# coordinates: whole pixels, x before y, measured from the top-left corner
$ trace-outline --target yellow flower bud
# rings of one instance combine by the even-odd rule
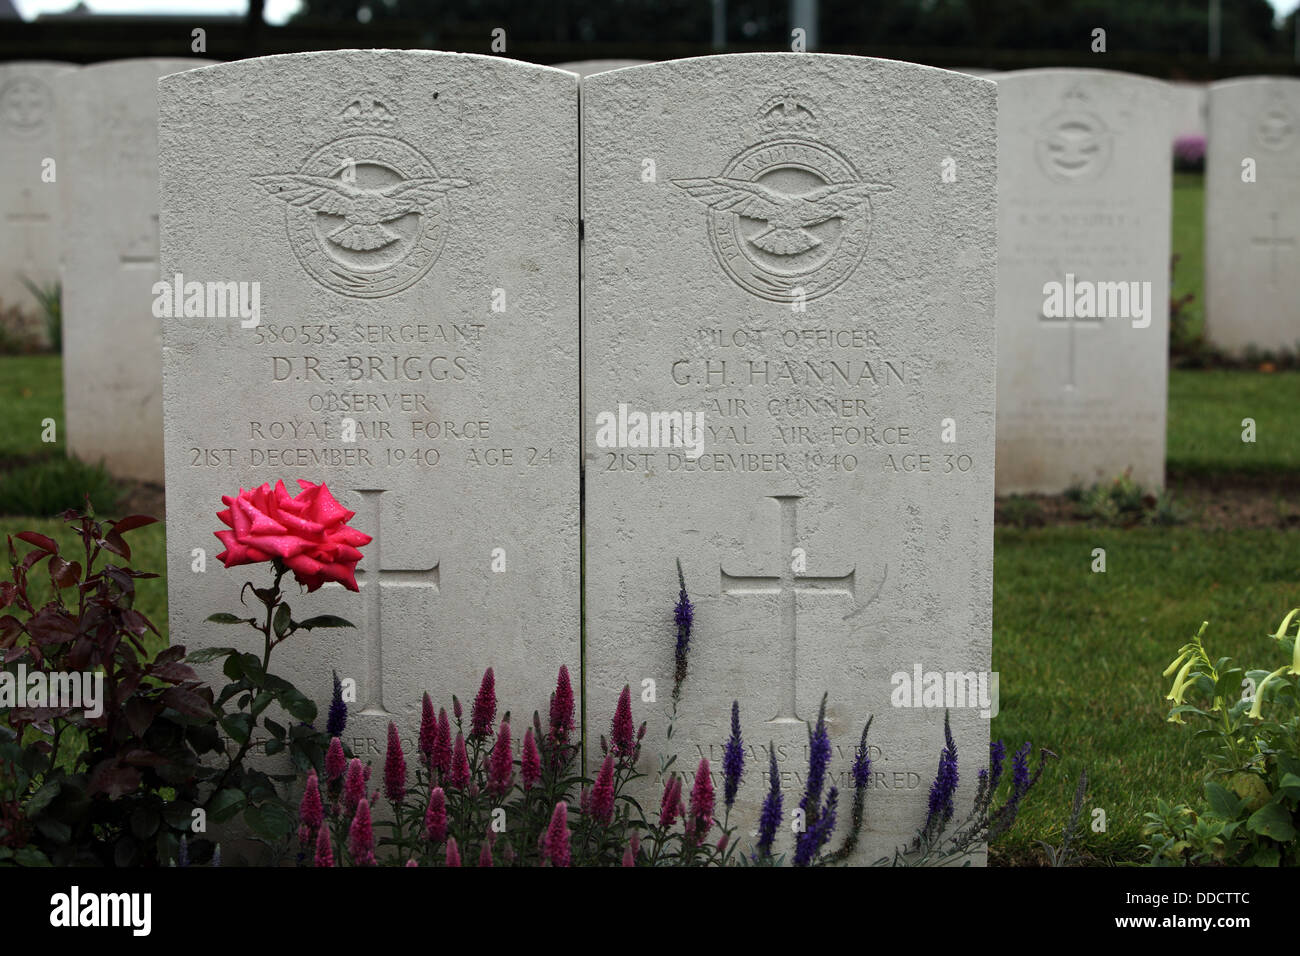
[[[1290,667],[1284,666],[1266,676],[1262,682],[1257,686],[1253,704],[1251,709],[1246,716],[1252,719],[1260,719],[1262,715],[1261,711],[1264,693],[1265,688],[1270,682],[1286,673]]]

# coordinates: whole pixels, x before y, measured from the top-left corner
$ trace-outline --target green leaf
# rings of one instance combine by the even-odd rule
[[[304,620],[298,624],[300,629],[309,630],[316,628],[354,628],[354,624],[340,617],[332,615],[321,615]]]
[[[291,614],[290,607],[287,603],[283,603],[277,609],[273,621],[274,632],[278,637],[282,637],[287,630],[291,621]]]
[[[219,657],[237,653],[235,648],[227,647],[212,647],[201,649],[188,654],[184,659],[191,664],[200,664],[209,662]]]
[[[285,727],[276,721],[270,718],[264,718],[263,723],[267,730],[278,740],[283,740],[286,736],[288,732]]]
[[[209,801],[207,809],[209,814],[214,822],[223,823],[233,818],[244,806],[246,801],[245,796],[240,790],[232,788],[226,788],[215,793]]]
[[[44,853],[34,846],[28,845],[17,849],[14,853],[14,860],[19,866],[34,867],[50,867],[51,863]]]
[[[1288,797],[1292,799],[1300,799],[1300,775],[1289,772],[1283,774],[1279,783],[1279,789]]]
[[[1295,838],[1297,832],[1292,822],[1290,812],[1276,802],[1269,802],[1252,814],[1247,823],[1250,830],[1281,842],[1285,842]]]
[[[223,728],[236,743],[242,744],[247,741],[251,732],[252,719],[249,713],[235,713],[222,718],[220,722]]]
[[[295,827],[294,818],[283,808],[275,804],[264,804],[247,809],[244,817],[245,821],[254,834],[272,842],[283,839],[292,833]]]
[[[285,749],[285,744],[283,740],[273,738],[267,740],[265,746],[265,752],[268,756],[277,754]]]
[[[70,842],[72,837],[72,831],[69,825],[61,821],[51,818],[44,818],[36,821],[36,827],[44,836],[58,844],[66,844]]]
[[[254,654],[248,653],[240,656],[239,661],[243,673],[256,687],[261,687],[265,680],[265,673],[260,660]]]
[[[29,818],[36,817],[57,797],[62,787],[58,779],[46,781],[27,802],[22,813]]]
[[[1242,804],[1240,800],[1219,783],[1211,781],[1205,784],[1205,794],[1214,815],[1226,820],[1235,819],[1240,813]]]
[[[316,704],[296,690],[291,689],[280,694],[280,705],[293,717],[304,722],[310,722],[316,719],[317,709]]]
[[[251,619],[247,618],[241,618],[233,614],[226,612],[220,612],[210,615],[206,620],[207,622],[225,624],[235,624],[246,623]]]

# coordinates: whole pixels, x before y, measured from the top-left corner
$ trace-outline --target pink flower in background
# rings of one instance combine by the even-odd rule
[[[446,866],[451,867],[461,867],[461,859],[457,843],[454,837],[448,840],[446,848]]]
[[[513,759],[511,745],[511,732],[509,723],[503,719],[498,731],[497,739],[488,759],[488,791],[497,796],[504,796],[513,787]]]
[[[290,495],[281,480],[273,488],[268,483],[251,490],[241,489],[237,496],[222,496],[227,507],[216,515],[229,529],[214,532],[226,549],[217,556],[227,567],[279,560],[292,571],[296,580],[310,591],[315,591],[328,581],[336,582],[353,591],[359,590],[355,577],[356,565],[363,556],[359,548],[371,543],[372,537],[346,524],[356,515],[336,501],[325,485],[299,480],[300,492],[296,497]]]
[[[570,865],[570,849],[569,845],[570,835],[567,825],[567,804],[560,800],[556,805],[548,828],[542,839],[540,848],[544,859],[553,866],[566,867]]]
[[[536,740],[533,729],[529,728],[526,732],[522,746],[521,759],[521,775],[525,791],[538,784],[541,778],[541,757],[537,747]]]
[[[479,868],[490,868],[494,866],[493,861],[491,845],[486,842],[482,844],[478,864]]]
[[[445,794],[441,787],[435,787],[431,792],[424,823],[426,837],[430,842],[437,843],[446,839],[448,821]]]
[[[385,794],[394,804],[400,804],[406,795],[406,780],[407,772],[404,754],[396,724],[391,721],[388,726],[388,738],[384,772],[385,784]]]
[[[614,756],[611,754],[606,756],[591,791],[590,802],[590,813],[599,823],[606,826],[611,822],[613,814],[615,797],[614,770]]]
[[[625,850],[622,860],[622,867],[635,867],[635,858],[630,847],[625,849]]]
[[[374,854],[374,841],[369,801],[363,798],[359,803],[349,833],[349,850],[354,866],[373,866],[377,864]]]
[[[333,852],[328,828],[322,827],[318,832],[315,851],[314,864],[317,868],[332,868],[334,864]]]
[[[463,733],[458,733],[455,741],[451,765],[446,781],[449,787],[456,790],[464,790],[470,782],[471,772]]]

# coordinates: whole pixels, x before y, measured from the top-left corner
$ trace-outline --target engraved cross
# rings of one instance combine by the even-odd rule
[[[49,222],[49,216],[35,208],[30,187],[25,187],[22,192],[22,209],[6,213],[5,218],[11,222],[22,224],[24,236],[25,254],[26,265],[30,266],[35,261],[34,228],[36,223],[45,223]]]
[[[435,595],[440,592],[440,562],[435,561],[430,567],[417,569],[396,569],[384,567],[381,532],[382,518],[382,499],[385,489],[357,489],[358,493],[369,506],[374,537],[363,561],[369,568],[358,566],[356,570],[358,585],[364,600],[367,670],[362,715],[389,716],[383,702],[384,656],[382,601],[384,589],[394,587],[423,587]]]
[[[1275,210],[1270,215],[1272,227],[1270,236],[1251,238],[1252,245],[1268,248],[1271,254],[1270,281],[1275,284],[1278,277],[1278,253],[1281,248],[1293,248],[1296,241],[1294,237],[1287,237],[1279,236],[1278,221],[1278,214]]]
[[[1099,328],[1103,321],[1101,317],[1076,317],[1072,316],[1064,318],[1044,316],[1040,310],[1037,318],[1039,322],[1048,327],[1066,327],[1068,332],[1068,348],[1066,391],[1073,391],[1076,387],[1076,345],[1075,330],[1077,326]]]
[[[792,558],[798,538],[797,502],[803,496],[793,495],[768,496],[780,504],[782,563],[780,572],[774,575],[741,576],[730,574],[720,564],[721,588],[723,595],[778,595],[780,610],[780,628],[783,644],[785,680],[786,689],[780,712],[768,722],[801,722],[796,712],[796,685],[798,653],[797,593],[815,592],[827,595],[845,595],[856,601],[855,567],[840,575],[815,576],[792,571]]]

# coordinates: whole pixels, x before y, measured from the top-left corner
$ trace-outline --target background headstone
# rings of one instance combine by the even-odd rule
[[[495,57],[419,52],[352,51],[255,58],[169,77],[159,83],[162,274],[202,282],[260,282],[260,325],[245,329],[237,318],[172,318],[163,320],[170,626],[173,640],[195,647],[230,643],[233,629],[203,623],[212,612],[236,607],[242,581],[270,581],[266,565],[225,570],[217,561],[220,497],[268,482],[325,481],[343,505],[358,512],[352,524],[375,537],[358,568],[359,596],[334,585],[291,601],[294,611],[349,617],[357,630],[304,633],[277,651],[273,666],[321,704],[328,704],[332,669],[358,685],[347,734],[358,755],[381,761],[388,719],[413,736],[424,690],[445,707],[454,693],[470,701],[486,666],[495,667],[499,700],[520,719],[545,702],[561,663],[577,673],[579,654],[578,202],[577,83],[569,73]],[[207,551],[206,572],[194,573],[194,548]]]
[[[140,59],[94,65],[59,76],[55,84],[62,161],[59,179],[61,209],[63,365],[66,440],[69,453],[88,462],[103,462],[111,474],[130,479],[158,482],[163,481],[161,322],[152,312],[152,288],[159,278],[158,243],[157,81],[160,76],[206,65],[210,60]]]
[[[1131,469],[1133,479],[1149,489],[1164,487],[1171,195],[1170,102],[1166,85],[1138,76],[1095,70],[1033,70],[999,76],[999,190],[997,486],[999,493],[1059,493],[1072,486],[1110,480]],[[1086,306],[1057,315],[1048,305],[1045,284],[1056,282],[1068,293],[1071,283],[1148,283],[1149,327],[1135,328],[1133,318],[1088,316]],[[1125,304],[1106,290],[1106,312],[1121,311]]]
[[[0,180],[0,309],[20,308],[27,331],[35,331],[45,339],[39,302],[22,282],[23,276],[42,288],[52,287],[58,279],[59,206],[57,125],[55,116],[54,79],[77,68],[69,64],[35,61],[0,64],[0,168],[6,172]]]
[[[1209,93],[1209,124],[1205,208],[1205,327],[1207,338],[1217,346],[1238,354],[1252,347],[1263,350],[1300,350],[1300,80],[1289,78],[1252,78],[1212,84]]]
[[[768,741],[776,746],[784,795],[783,846],[807,771],[808,725],[826,691],[834,757],[828,782],[839,786],[842,822],[852,803],[850,768],[863,723],[874,713],[868,831],[858,858],[871,860],[908,841],[922,822],[942,740],[943,710],[891,707],[892,674],[925,671],[987,672],[990,658],[994,396],[995,85],[983,79],[899,62],[822,55],[754,54],[681,60],[596,76],[583,82],[585,269],[586,637],[588,740],[606,733],[620,689],[632,685],[636,718],[650,720],[640,768],[651,775],[642,798],[658,808],[660,757],[674,752],[688,793],[701,755],[708,757],[719,788],[732,699],[738,699],[749,768],[731,821],[749,846],[768,781]],[[599,423],[624,412],[704,414],[703,448],[648,447],[631,432],[613,448]],[[678,557],[696,610],[689,665],[671,748],[663,739],[673,686]],[[987,753],[988,725],[975,710],[958,709],[952,721],[968,782]],[[656,683],[656,703],[644,702],[648,679]],[[955,442],[940,439],[950,418]]]

